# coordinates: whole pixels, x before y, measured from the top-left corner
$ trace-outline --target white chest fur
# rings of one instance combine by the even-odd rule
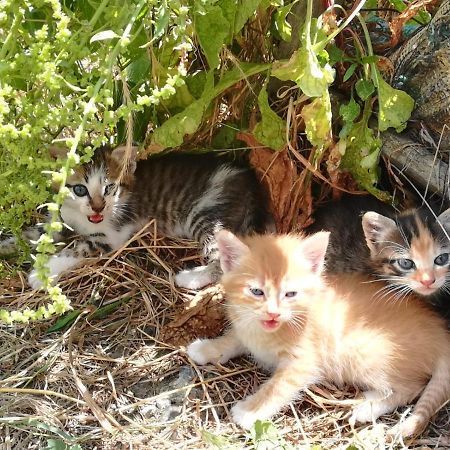
[[[233,326],[240,341],[248,350],[255,359],[258,364],[268,369],[276,367],[280,360],[280,353],[282,349],[281,344],[273,333],[269,333],[264,331],[258,322],[249,325],[247,321],[239,322],[233,322]]]

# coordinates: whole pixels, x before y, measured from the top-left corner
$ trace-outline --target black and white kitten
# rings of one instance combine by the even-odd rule
[[[198,289],[218,280],[221,274],[214,232],[223,227],[241,235],[264,232],[272,227],[273,221],[267,209],[267,201],[253,171],[249,168],[212,155],[177,154],[173,153],[135,162],[135,157],[130,163],[126,173],[119,181],[125,150],[124,146],[114,149],[102,148],[96,150],[92,161],[77,168],[68,179],[66,184],[70,191],[61,208],[61,219],[70,230],[56,235],[54,240],[66,242],[72,238],[71,244],[51,257],[49,263],[50,275],[55,279],[63,272],[82,264],[86,258],[109,253],[120,248],[151,219],[156,219],[159,230],[170,236],[197,240],[201,245],[209,264],[182,271],[175,276],[177,286]],[[13,251],[13,241],[9,239],[0,242],[0,255]],[[34,269],[27,278],[34,289],[42,285]],[[35,240],[39,237],[39,226],[25,231],[25,237]]]
[[[396,213],[393,207],[389,206],[370,196],[344,196],[341,200],[329,203],[317,210],[314,217],[316,221],[305,231],[312,233],[321,230],[331,231],[330,242],[327,252],[326,270],[331,273],[348,272],[352,271],[370,273],[388,282],[392,289],[401,297],[412,291],[426,298],[432,303],[444,301],[449,305],[450,279],[450,209],[446,210],[436,217],[428,207],[424,206]]]

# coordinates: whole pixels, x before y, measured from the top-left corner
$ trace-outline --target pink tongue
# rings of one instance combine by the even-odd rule
[[[99,223],[103,221],[103,215],[101,214],[94,214],[90,216],[88,216],[88,220],[93,223]]]
[[[263,323],[264,327],[268,329],[273,329],[277,327],[278,325],[278,321],[274,320],[264,320]]]

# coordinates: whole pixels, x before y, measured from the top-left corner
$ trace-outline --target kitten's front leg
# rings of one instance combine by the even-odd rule
[[[279,365],[270,379],[260,387],[256,393],[237,403],[231,410],[233,421],[242,427],[248,429],[252,427],[256,420],[262,420],[270,418],[297,397],[299,393],[310,385],[319,381],[319,376],[313,365],[297,360],[284,360]]]
[[[198,364],[203,365],[209,362],[222,364],[235,357],[244,353],[246,350],[236,336],[234,330],[229,330],[223,335],[215,339],[198,339],[190,344],[187,348],[187,354],[192,360]]]
[[[222,272],[220,267],[219,256],[217,245],[214,235],[209,235],[202,239],[202,243],[204,256],[209,260],[208,264],[203,266],[198,266],[191,269],[183,270],[179,272],[175,275],[175,283],[177,286],[195,290],[200,289],[210,284],[219,282]]]
[[[49,277],[54,283],[62,273],[80,265],[89,257],[97,257],[110,252],[114,249],[107,243],[98,238],[97,239],[79,238],[78,240],[74,241],[70,247],[67,247],[50,257],[47,266],[49,270]],[[28,276],[29,285],[34,289],[39,289],[43,287],[42,281],[40,280],[36,269],[33,269]]]

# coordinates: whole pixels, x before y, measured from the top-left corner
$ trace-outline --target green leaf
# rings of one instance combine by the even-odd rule
[[[329,55],[329,62],[331,66],[333,66],[338,62],[342,62],[344,59],[345,55],[343,51],[341,49],[334,45],[330,45],[327,47],[327,51]]]
[[[379,57],[375,55],[367,55],[369,56],[364,56],[361,58],[361,62],[365,64],[377,63],[377,62],[379,59]]]
[[[107,40],[109,40],[115,38],[119,38],[119,36],[112,30],[106,30],[95,34],[95,35],[91,37],[90,42],[91,43],[98,41]]]
[[[285,62],[275,62],[273,65],[272,75],[284,81],[289,80],[295,81],[304,94],[310,97],[321,97],[327,89],[334,79],[334,71],[328,63],[322,68],[312,48],[309,50],[305,47],[294,52],[289,61]]]
[[[375,87],[371,81],[369,80],[361,79],[357,81],[355,85],[356,91],[358,95],[361,99],[365,101],[366,100],[375,92]]]
[[[286,19],[292,8],[293,4],[289,4],[285,6],[277,9],[275,13],[274,21],[275,25],[275,28],[279,34],[282,39],[287,42],[290,42],[292,37],[292,28],[290,24]]]
[[[293,450],[293,447],[284,440],[280,435],[277,429],[274,424],[270,421],[265,421],[257,420],[253,426],[250,430],[250,434],[254,444],[255,450],[271,449],[284,450]]]
[[[237,9],[235,18],[234,27],[234,34],[238,34],[241,30],[250,17],[255,13],[258,7],[262,0],[241,0]]]
[[[208,430],[201,430],[201,434],[204,441],[209,444],[220,450],[225,450],[230,448],[231,444],[229,440],[224,436],[216,435],[207,431]]]
[[[153,42],[161,38],[164,34],[168,26],[170,17],[170,9],[167,4],[167,0],[163,0],[157,10],[157,14],[155,14],[156,17],[154,30],[153,37],[150,42]]]
[[[301,115],[305,122],[306,134],[310,143],[317,148],[321,149],[325,148],[330,141],[331,137],[331,118],[332,118],[330,97],[328,91],[326,91],[323,96],[315,99],[309,104],[302,108]]]
[[[261,120],[255,127],[253,134],[258,141],[266,146],[275,150],[282,150],[286,143],[286,122],[277,115],[270,107],[268,101],[268,95],[265,85],[261,90],[258,96],[258,104],[261,114]]]
[[[240,63],[239,66],[235,67],[223,75],[219,83],[215,87],[213,84],[213,71],[209,72],[202,95],[199,99],[195,101],[184,110],[170,118],[154,131],[151,141],[152,151],[157,152],[169,148],[177,147],[182,144],[185,135],[194,133],[200,125],[205,111],[213,99],[225,90],[242,79],[247,77],[267,70],[270,66],[269,64]]]
[[[351,125],[346,137],[339,142],[339,147],[343,155],[341,161],[340,168],[349,170],[355,180],[361,188],[365,189],[382,200],[389,200],[389,195],[375,187],[378,180],[379,170],[378,165],[381,146],[381,140],[375,136],[374,131],[367,125],[371,114],[370,103],[368,100],[365,105],[361,120]]]
[[[91,314],[90,315],[91,318],[96,319],[102,319],[106,317],[119,308],[122,304],[127,302],[132,298],[128,297],[127,297],[122,299],[104,306],[97,309]]]
[[[345,82],[349,79],[350,79],[353,74],[355,71],[358,65],[359,64],[354,63],[349,66],[349,67],[346,71],[343,78],[343,82]]]
[[[352,122],[357,119],[360,113],[360,105],[355,101],[353,97],[352,97],[350,101],[346,104],[343,104],[340,106],[339,113],[345,122]]]
[[[70,312],[61,317],[56,321],[54,325],[49,328],[48,327],[47,333],[50,333],[55,332],[67,327],[72,324],[79,315],[81,312],[81,310],[74,310]]]
[[[82,448],[80,445],[76,444],[75,445],[67,444],[63,441],[59,439],[48,439],[47,442],[47,446],[42,450],[82,450]]]
[[[414,108],[414,100],[406,92],[393,88],[386,82],[384,80],[376,68],[373,73],[374,81],[378,88],[378,101],[379,105],[378,122],[379,131],[385,131],[390,127],[395,128],[397,132],[402,131],[406,126],[407,119],[409,119]]]
[[[230,23],[224,16],[220,7],[216,5],[208,7],[205,14],[197,14],[195,17],[195,27],[200,44],[207,59],[210,68],[217,68],[220,62],[219,53],[229,34],[230,27]]]
[[[135,59],[127,66],[125,70],[127,75],[127,80],[133,84],[140,84],[149,77],[150,70],[151,64],[149,59],[146,53],[139,57]]]

